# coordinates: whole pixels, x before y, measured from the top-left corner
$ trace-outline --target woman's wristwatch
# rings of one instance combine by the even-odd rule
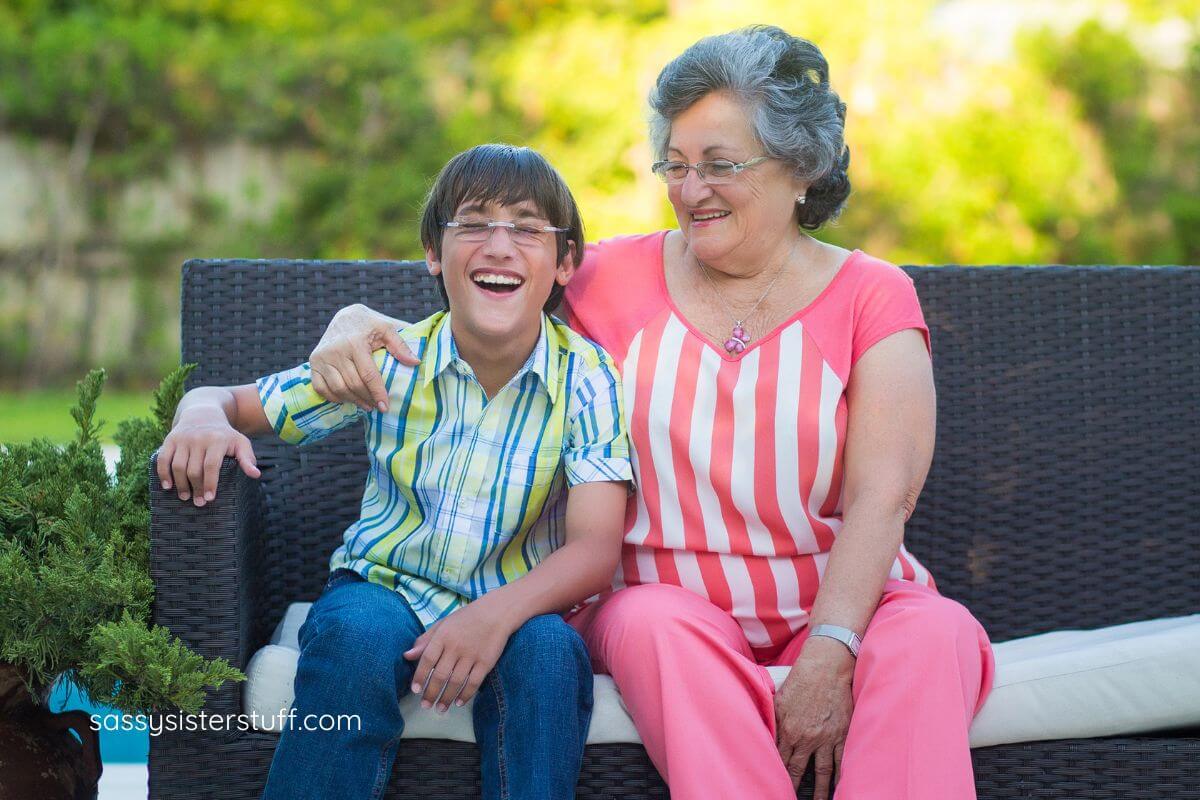
[[[861,639],[858,634],[847,628],[829,624],[822,624],[814,627],[809,636],[822,636],[835,639],[843,643],[855,658],[858,657],[861,644]]]

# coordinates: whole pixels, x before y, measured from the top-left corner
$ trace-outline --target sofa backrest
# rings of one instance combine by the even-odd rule
[[[968,604],[996,641],[1064,627],[1090,627],[1200,610],[1200,269],[1181,267],[905,267],[914,279],[931,332],[938,397],[937,443],[932,469],[906,533],[906,544],[931,570],[942,593]],[[182,361],[199,363],[188,385],[244,383],[305,361],[335,310],[358,301],[403,320],[419,320],[442,305],[422,262],[351,262],[280,260],[193,260],[184,265],[182,292]],[[257,643],[264,641],[290,601],[315,599],[327,573],[328,558],[359,509],[366,465],[361,428],[356,426],[302,449],[266,436],[255,442],[267,504],[267,530],[259,552]]]

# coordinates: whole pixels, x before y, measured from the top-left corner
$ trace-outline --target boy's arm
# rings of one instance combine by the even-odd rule
[[[178,405],[172,427],[158,455],[157,470],[163,488],[169,490],[174,486],[181,500],[185,501],[194,496],[194,505],[201,506],[215,498],[216,485],[222,460],[227,456],[234,456],[248,475],[256,478],[260,475],[248,436],[267,432],[272,429],[260,403],[257,386],[251,384],[231,387],[198,387],[187,392]]]
[[[236,430],[248,436],[263,434],[273,431],[265,413],[255,383],[229,387],[198,387],[187,392],[178,405],[172,427],[177,427],[185,413],[194,418],[223,419]]]
[[[519,579],[492,590],[441,619],[421,635],[404,657],[410,660],[421,659],[414,674],[413,693],[424,694],[422,705],[428,709],[436,702],[441,712],[454,702],[461,706],[471,698],[494,666],[509,638],[528,620],[541,614],[565,612],[581,601],[609,587],[619,559],[628,486],[622,481],[582,483],[569,489],[566,517],[567,541]]]
[[[568,413],[569,427],[563,461],[569,489],[566,518],[566,543],[517,580],[489,592],[449,615],[426,631],[404,656],[410,660],[421,659],[414,674],[414,693],[424,693],[424,706],[437,702],[442,710],[457,698],[461,703],[470,699],[498,659],[508,638],[531,617],[552,612],[562,612],[609,586],[619,559],[625,509],[632,472],[623,412],[620,378],[610,357],[606,353],[572,391]]]
[[[353,405],[328,402],[314,390],[312,368],[307,362],[291,369],[261,377],[253,384],[230,387],[199,387],[188,392],[178,406],[172,429],[164,441],[156,464],[164,489],[175,488],[181,500],[192,499],[198,507],[214,499],[221,462],[226,455],[236,457],[246,473],[255,478],[260,476],[248,436],[276,432],[284,441],[294,444],[306,444],[318,440],[358,420],[365,412]],[[381,349],[372,354],[376,369],[383,370],[387,352]],[[396,369],[394,360],[385,383],[389,386]]]
[[[627,495],[627,484],[622,481],[582,483],[569,489],[566,516],[566,542],[519,579],[491,591],[474,601],[472,605],[483,603],[493,606],[510,635],[532,617],[548,613],[564,613],[583,600],[609,588],[619,560]]]

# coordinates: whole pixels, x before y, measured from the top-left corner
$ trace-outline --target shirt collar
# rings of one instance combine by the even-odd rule
[[[459,355],[452,333],[449,311],[437,322],[430,336],[428,348],[420,366],[422,385],[427,385],[448,368],[456,367],[464,374],[471,374],[471,368]],[[547,315],[543,313],[540,319],[540,331],[534,349],[525,363],[518,371],[517,376],[529,370],[537,376],[550,397],[556,396],[558,374],[556,354],[558,349],[551,341],[552,327],[547,324]]]
[[[430,382],[449,366],[457,355],[451,332],[449,312],[438,312],[442,315],[435,321],[430,331],[425,351],[422,356],[419,368],[419,374],[423,386],[427,386]]]
[[[557,331],[550,323],[550,318],[543,312],[540,318],[540,333],[537,344],[531,356],[530,368],[541,380],[543,386],[552,399],[557,397],[558,366],[559,366],[557,339]]]

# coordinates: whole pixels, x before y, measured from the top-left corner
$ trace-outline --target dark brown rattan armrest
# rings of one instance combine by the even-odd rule
[[[151,509],[151,576],[156,586],[153,614],[153,623],[164,626],[205,658],[222,657],[241,670],[259,643],[253,641],[257,608],[255,575],[261,560],[256,556],[263,530],[262,490],[258,481],[247,476],[234,459],[226,457],[222,465],[215,499],[201,508],[180,500],[175,492],[163,490],[157,473],[155,452],[149,465]],[[211,713],[235,713],[240,711],[241,683],[227,683],[208,698],[204,709]]]

